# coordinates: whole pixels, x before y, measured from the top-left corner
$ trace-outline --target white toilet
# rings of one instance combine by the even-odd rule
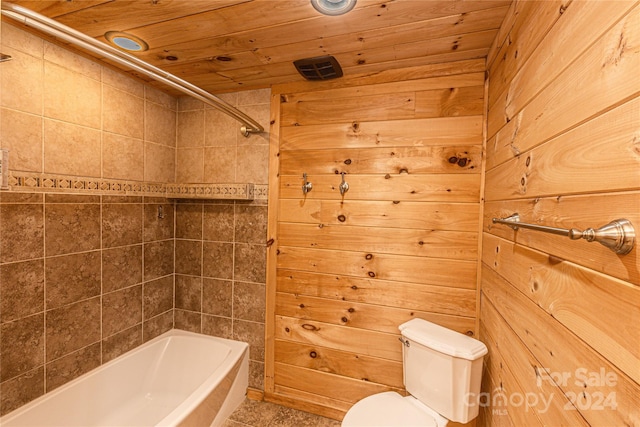
[[[399,326],[402,335],[404,383],[409,396],[403,397],[395,392],[378,393],[362,399],[349,409],[342,422],[342,427],[391,427],[444,426],[450,421],[466,423],[478,416],[483,357],[487,352],[486,346],[478,340],[421,319],[413,319]]]

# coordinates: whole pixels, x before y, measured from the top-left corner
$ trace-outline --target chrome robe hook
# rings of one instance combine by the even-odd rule
[[[305,195],[312,190],[312,183],[308,181],[307,177],[307,173],[303,173],[303,181],[302,190],[304,195]]]
[[[346,172],[341,172],[342,180],[341,184],[339,186],[339,190],[341,195],[344,196],[344,195],[349,189],[349,184],[346,182],[344,177],[345,173]]]

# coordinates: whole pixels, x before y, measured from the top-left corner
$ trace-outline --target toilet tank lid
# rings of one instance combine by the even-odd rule
[[[399,326],[401,333],[405,338],[440,352],[454,357],[463,358],[469,360],[475,360],[487,354],[488,350],[484,343],[480,341],[460,333],[422,319],[416,318],[404,323]]]

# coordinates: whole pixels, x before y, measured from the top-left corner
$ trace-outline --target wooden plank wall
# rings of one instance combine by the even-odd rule
[[[640,5],[636,2],[571,1],[514,2],[488,58],[489,77],[487,162],[482,255],[480,337],[490,348],[483,383],[484,401],[479,424],[488,426],[587,425],[640,426],[640,252],[636,247],[629,255],[620,256],[600,245],[522,229],[516,232],[507,227],[492,225],[491,219],[519,212],[523,221],[565,228],[598,227],[618,218],[628,218],[640,231]]]
[[[390,390],[403,391],[402,364],[398,325],[417,316],[470,335],[476,335],[478,250],[481,224],[480,200],[483,163],[484,59],[440,64],[360,78],[273,88],[271,173],[270,216],[269,236],[274,240],[269,248],[265,399],[340,419],[353,403],[373,393]],[[314,187],[305,197],[302,191],[304,172]],[[339,191],[342,172],[350,188],[343,198]]]

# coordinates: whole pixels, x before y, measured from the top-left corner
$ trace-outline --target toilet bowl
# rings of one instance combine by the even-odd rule
[[[346,414],[342,422],[342,427],[414,427],[418,426],[425,427],[444,427],[449,421],[412,396],[404,397],[395,392],[384,392],[372,395],[357,402]]]
[[[404,397],[395,392],[385,392],[372,395],[360,400],[349,409],[342,422],[342,427],[445,427],[449,420],[465,424],[478,416],[483,357],[487,352],[486,346],[480,341],[422,319],[413,319],[400,325],[403,359],[403,378],[405,387],[409,395]]]

